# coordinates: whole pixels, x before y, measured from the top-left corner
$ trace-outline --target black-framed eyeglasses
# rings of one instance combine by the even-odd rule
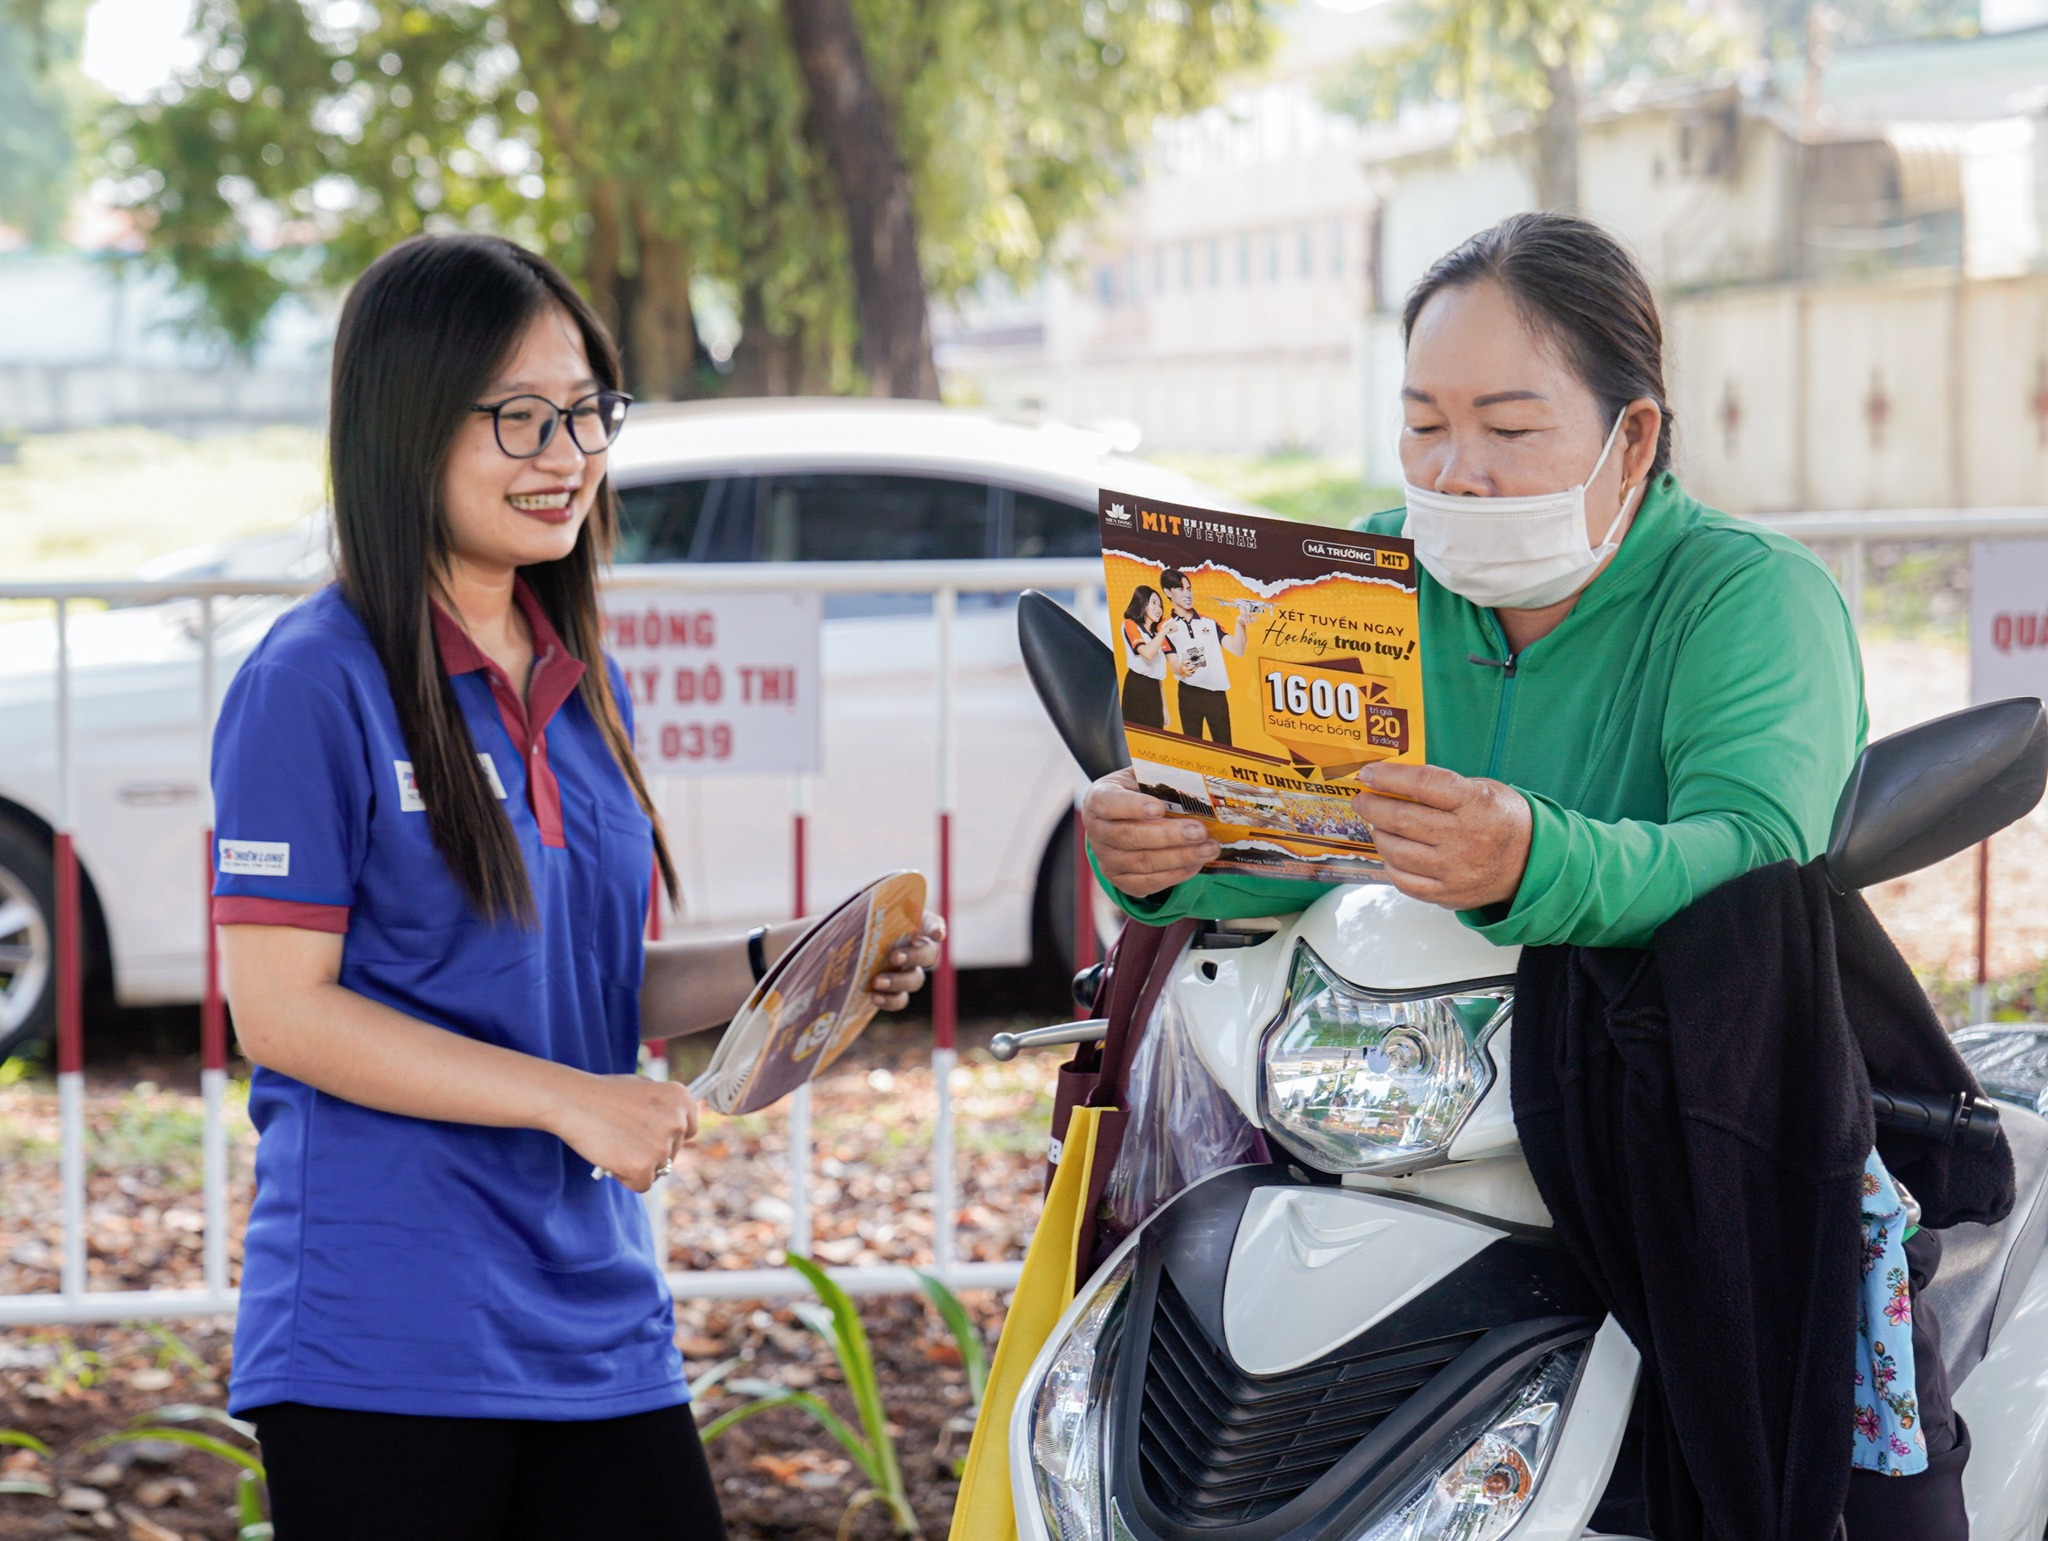
[[[493,404],[475,404],[470,410],[492,416],[495,439],[501,451],[511,458],[528,459],[543,454],[566,419],[571,441],[587,456],[605,451],[617,438],[634,398],[624,392],[600,391],[584,396],[564,409],[543,396],[521,394]]]

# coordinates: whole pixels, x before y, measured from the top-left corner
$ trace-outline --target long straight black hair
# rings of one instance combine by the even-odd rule
[[[618,352],[594,312],[557,269],[531,252],[495,236],[462,234],[413,238],[380,256],[353,286],[342,310],[334,353],[329,423],[329,457],[339,586],[372,638],[384,669],[436,848],[472,904],[484,917],[533,922],[532,889],[512,827],[486,782],[468,726],[438,656],[430,609],[434,575],[446,567],[452,544],[442,494],[443,473],[458,434],[472,419],[471,408],[518,346],[529,324],[552,306],[566,312],[580,332],[593,374],[605,389],[620,388]],[[580,696],[653,827],[657,862],[672,901],[678,884],[660,820],[633,754],[604,663],[596,578],[610,552],[616,524],[613,490],[607,476],[571,554],[520,571],[568,651],[585,664]]]

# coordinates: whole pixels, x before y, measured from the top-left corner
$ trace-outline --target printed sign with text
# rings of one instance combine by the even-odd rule
[[[816,772],[820,767],[820,701],[819,632],[822,604],[819,594],[699,594],[646,590],[617,590],[604,594],[605,645],[624,671],[634,707],[637,751],[644,769],[656,774]]]
[[[1104,490],[1098,511],[1126,737],[1142,790],[1205,822],[1223,852],[1207,869],[1339,882],[1374,879],[1381,869],[1370,831],[1352,803],[1363,767],[1385,759],[1422,762],[1425,752],[1417,579],[1412,544],[1404,539],[1169,504]]]

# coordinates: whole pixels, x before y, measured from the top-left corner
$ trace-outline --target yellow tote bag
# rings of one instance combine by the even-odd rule
[[[1074,1295],[1077,1257],[1102,1110],[1078,1105],[1071,1112],[1059,1162],[1027,1254],[997,1349],[970,1444],[950,1532],[950,1541],[1017,1541],[1008,1440],[1014,1405],[1026,1373]]]

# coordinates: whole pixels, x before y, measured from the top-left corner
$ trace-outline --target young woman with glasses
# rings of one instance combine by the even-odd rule
[[[470,235],[409,241],[373,263],[348,296],[336,344],[329,432],[339,581],[283,616],[235,677],[215,736],[216,919],[259,1139],[230,1404],[258,1427],[281,1541],[487,1541],[723,1537],[640,1192],[664,1175],[697,1128],[687,1090],[634,1075],[639,1043],[722,1024],[796,926],[711,941],[642,942],[651,874],[676,884],[660,823],[632,754],[631,705],[619,668],[603,656],[596,579],[614,530],[606,456],[627,415],[617,356],[596,316],[554,268],[508,241]],[[871,983],[882,1006],[900,1008],[936,958],[936,918]]]

